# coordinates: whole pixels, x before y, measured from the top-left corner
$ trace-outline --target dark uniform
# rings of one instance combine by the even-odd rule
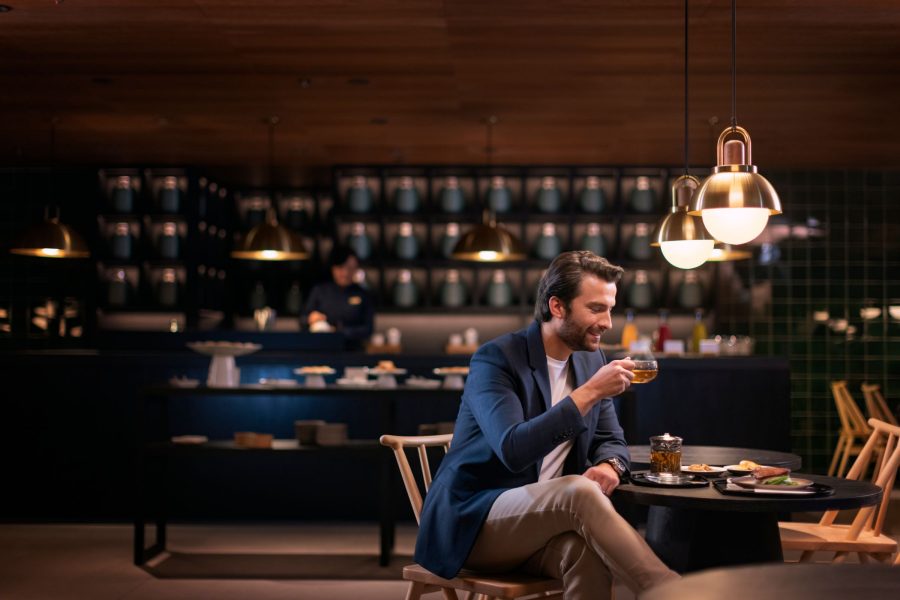
[[[325,282],[317,285],[313,288],[308,299],[302,321],[305,326],[308,321],[308,315],[315,310],[326,315],[328,323],[333,326],[347,338],[349,347],[356,349],[361,348],[364,341],[370,337],[373,331],[374,317],[374,307],[373,302],[368,291],[355,283],[343,289],[333,282]]]

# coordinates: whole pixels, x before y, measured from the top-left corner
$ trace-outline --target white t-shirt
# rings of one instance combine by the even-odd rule
[[[568,361],[560,361],[547,356],[549,380],[551,393],[551,404],[554,406],[571,393],[573,389]],[[567,440],[559,445],[547,455],[543,459],[539,476],[539,482],[561,476],[565,460],[573,444],[573,440]]]

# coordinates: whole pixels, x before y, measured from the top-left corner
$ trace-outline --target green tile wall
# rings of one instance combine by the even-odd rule
[[[888,306],[900,307],[900,171],[790,171],[765,174],[781,196],[784,212],[781,222],[800,226],[817,221],[823,235],[808,238],[799,227],[791,227],[787,236],[771,246],[756,249],[752,260],[720,265],[719,284],[733,291],[719,295],[718,330],[754,336],[756,354],[788,357],[791,368],[791,414],[793,451],[803,456],[804,469],[824,474],[828,469],[840,426],[829,383],[844,378],[865,415],[865,406],[860,386],[863,382],[879,383],[891,408],[896,412],[900,398],[900,320],[889,317]],[[867,321],[859,313],[863,307],[881,308],[881,316]],[[831,323],[815,322],[814,311],[828,311]],[[848,330],[842,331],[838,320],[846,319]],[[774,249],[778,258],[766,260]]]

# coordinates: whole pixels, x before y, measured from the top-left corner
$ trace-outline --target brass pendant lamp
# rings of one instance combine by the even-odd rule
[[[684,174],[674,181],[672,187],[672,206],[669,213],[658,226],[655,238],[651,245],[660,247],[664,258],[673,266],[684,269],[695,268],[705,263],[713,248],[714,241],[702,223],[702,219],[688,214],[688,207],[693,193],[701,184],[696,177],[689,175],[688,90],[688,0],[684,1],[684,157],[685,163]]]
[[[750,136],[746,129],[738,126],[736,120],[736,0],[732,0],[732,114],[731,125],[720,134],[717,144],[717,165],[693,197],[689,212],[693,215],[701,215],[705,226],[715,239],[728,244],[744,244],[756,238],[764,229],[770,215],[781,214],[781,203],[773,186],[757,172],[757,167],[752,164],[752,149]],[[742,138],[728,140],[732,137]]]
[[[517,237],[507,229],[497,224],[496,219],[489,208],[484,208],[482,224],[476,226],[464,234],[457,243],[452,252],[452,258],[459,260],[481,262],[504,262],[524,260],[527,256],[521,243]],[[498,120],[496,116],[491,116],[486,120],[487,128],[487,137],[486,150],[488,166],[491,167],[493,150],[492,141],[492,129]]]
[[[308,259],[309,255],[300,236],[279,223],[274,205],[275,200],[274,187],[274,128],[280,120],[276,115],[266,119],[269,129],[269,168],[270,200],[272,204],[267,211],[266,220],[249,231],[243,240],[239,249],[232,251],[232,257],[245,260],[272,261],[282,261],[303,260]]]
[[[28,228],[14,243],[9,252],[17,255],[47,258],[62,258],[69,259],[86,258],[90,256],[89,247],[82,237],[73,229],[60,221],[59,207],[47,205],[43,221]],[[51,184],[51,199],[55,193],[53,182],[54,178],[53,170],[55,159],[55,130],[57,119],[53,118],[51,122],[51,138],[50,142],[51,168],[50,178]]]

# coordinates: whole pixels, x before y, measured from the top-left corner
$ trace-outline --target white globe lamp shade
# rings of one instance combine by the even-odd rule
[[[661,242],[660,247],[664,258],[671,264],[676,267],[683,269],[690,269],[695,268],[703,264],[711,254],[714,246],[714,240],[686,240],[682,241],[675,241]]]
[[[702,212],[702,219],[705,227],[714,238],[724,243],[737,245],[750,242],[762,233],[766,226],[770,213],[769,209],[763,208],[720,208],[716,209],[707,209]]]

